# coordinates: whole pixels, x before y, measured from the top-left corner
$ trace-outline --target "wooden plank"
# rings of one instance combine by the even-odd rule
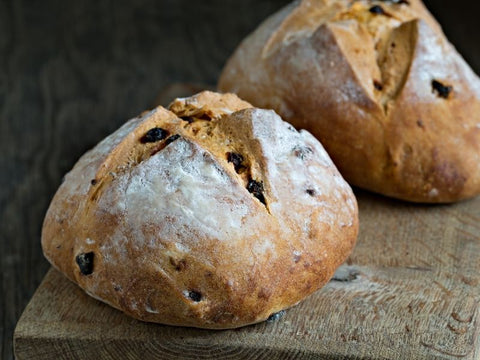
[[[409,204],[358,191],[361,228],[358,245],[347,263],[339,269],[327,286],[287,312],[281,319],[235,330],[215,331],[158,325],[139,322],[89,297],[55,270],[50,270],[19,321],[15,335],[15,351],[18,359],[140,359],[201,358],[262,359],[294,357],[336,359],[342,358],[393,359],[478,359],[480,355],[480,225],[480,198],[450,206],[422,206]]]
[[[0,0],[0,225],[0,356],[2,360],[13,360],[13,331],[22,312],[49,267],[40,250],[40,231],[45,211],[64,173],[71,168],[80,155],[129,118],[150,107],[160,89],[172,81],[184,81],[214,84],[227,58],[241,39],[256,27],[258,23],[291,0],[197,1],[193,0],[77,1],[46,0],[42,1]],[[437,16],[452,42],[480,74],[480,43],[478,39],[478,17],[480,2],[469,0],[429,0],[425,3]]]

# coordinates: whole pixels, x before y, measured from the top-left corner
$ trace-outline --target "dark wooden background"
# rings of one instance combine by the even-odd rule
[[[268,15],[286,4],[288,0],[211,0],[63,1],[0,0],[0,341],[0,359],[13,359],[12,336],[16,322],[49,266],[41,253],[40,234],[43,217],[50,201],[64,174],[71,168],[78,157],[129,118],[152,106],[159,91],[171,82],[190,82],[214,85],[224,62],[241,39],[252,30]],[[469,0],[429,0],[427,4],[443,25],[446,33],[475,70],[480,74],[480,25],[477,2]]]

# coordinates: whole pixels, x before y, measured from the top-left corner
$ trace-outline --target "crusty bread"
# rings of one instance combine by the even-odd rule
[[[272,111],[256,109],[231,94],[223,95],[205,92],[190,98],[176,100],[170,106],[170,111],[160,107],[128,122],[82,157],[65,179],[52,201],[44,222],[42,240],[44,254],[53,265],[92,296],[141,320],[168,324],[218,329],[238,327],[267,319],[271,314],[294,305],[327,282],[351,251],[358,232],[357,203],[350,188],[338,172],[320,143],[306,131],[298,132]]]
[[[219,81],[219,90],[235,93],[255,106],[273,109],[294,126],[307,129],[320,140],[346,180],[357,186],[397,198],[418,202],[452,202],[477,195],[480,191],[480,80],[446,39],[439,26],[419,0],[398,1],[305,0],[293,3],[269,18],[252,34],[244,40],[228,62]]]

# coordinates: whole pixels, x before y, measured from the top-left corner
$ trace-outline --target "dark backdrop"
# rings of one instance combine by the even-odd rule
[[[40,246],[40,232],[44,213],[64,173],[69,170],[80,155],[129,118],[152,106],[158,92],[168,83],[181,81],[214,84],[226,59],[240,40],[268,15],[288,2],[284,0],[209,0],[65,1],[46,0],[42,1],[0,0],[0,359],[12,359],[12,335],[15,324],[49,266],[42,256]],[[469,0],[428,0],[427,5],[438,18],[451,40],[479,74],[480,70],[480,30],[477,1]]]

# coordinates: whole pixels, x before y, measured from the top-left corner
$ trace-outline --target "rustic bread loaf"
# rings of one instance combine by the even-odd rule
[[[357,186],[397,198],[418,202],[451,202],[477,195],[480,191],[480,81],[445,37],[440,27],[419,0],[398,1],[305,0],[293,3],[266,20],[256,31],[244,40],[228,62],[219,81],[219,90],[234,92],[255,106],[273,109],[297,128],[305,128],[320,140],[346,180]]]
[[[326,283],[352,250],[358,231],[357,206],[351,189],[338,172],[320,143],[306,131],[298,132],[272,111],[253,108],[233,95],[205,92],[193,97],[174,101],[168,110],[160,107],[131,120],[84,155],[66,177],[52,201],[44,222],[42,240],[44,254],[53,265],[92,296],[138,319],[159,323],[208,328],[231,328],[266,320],[271,314],[294,305]]]

